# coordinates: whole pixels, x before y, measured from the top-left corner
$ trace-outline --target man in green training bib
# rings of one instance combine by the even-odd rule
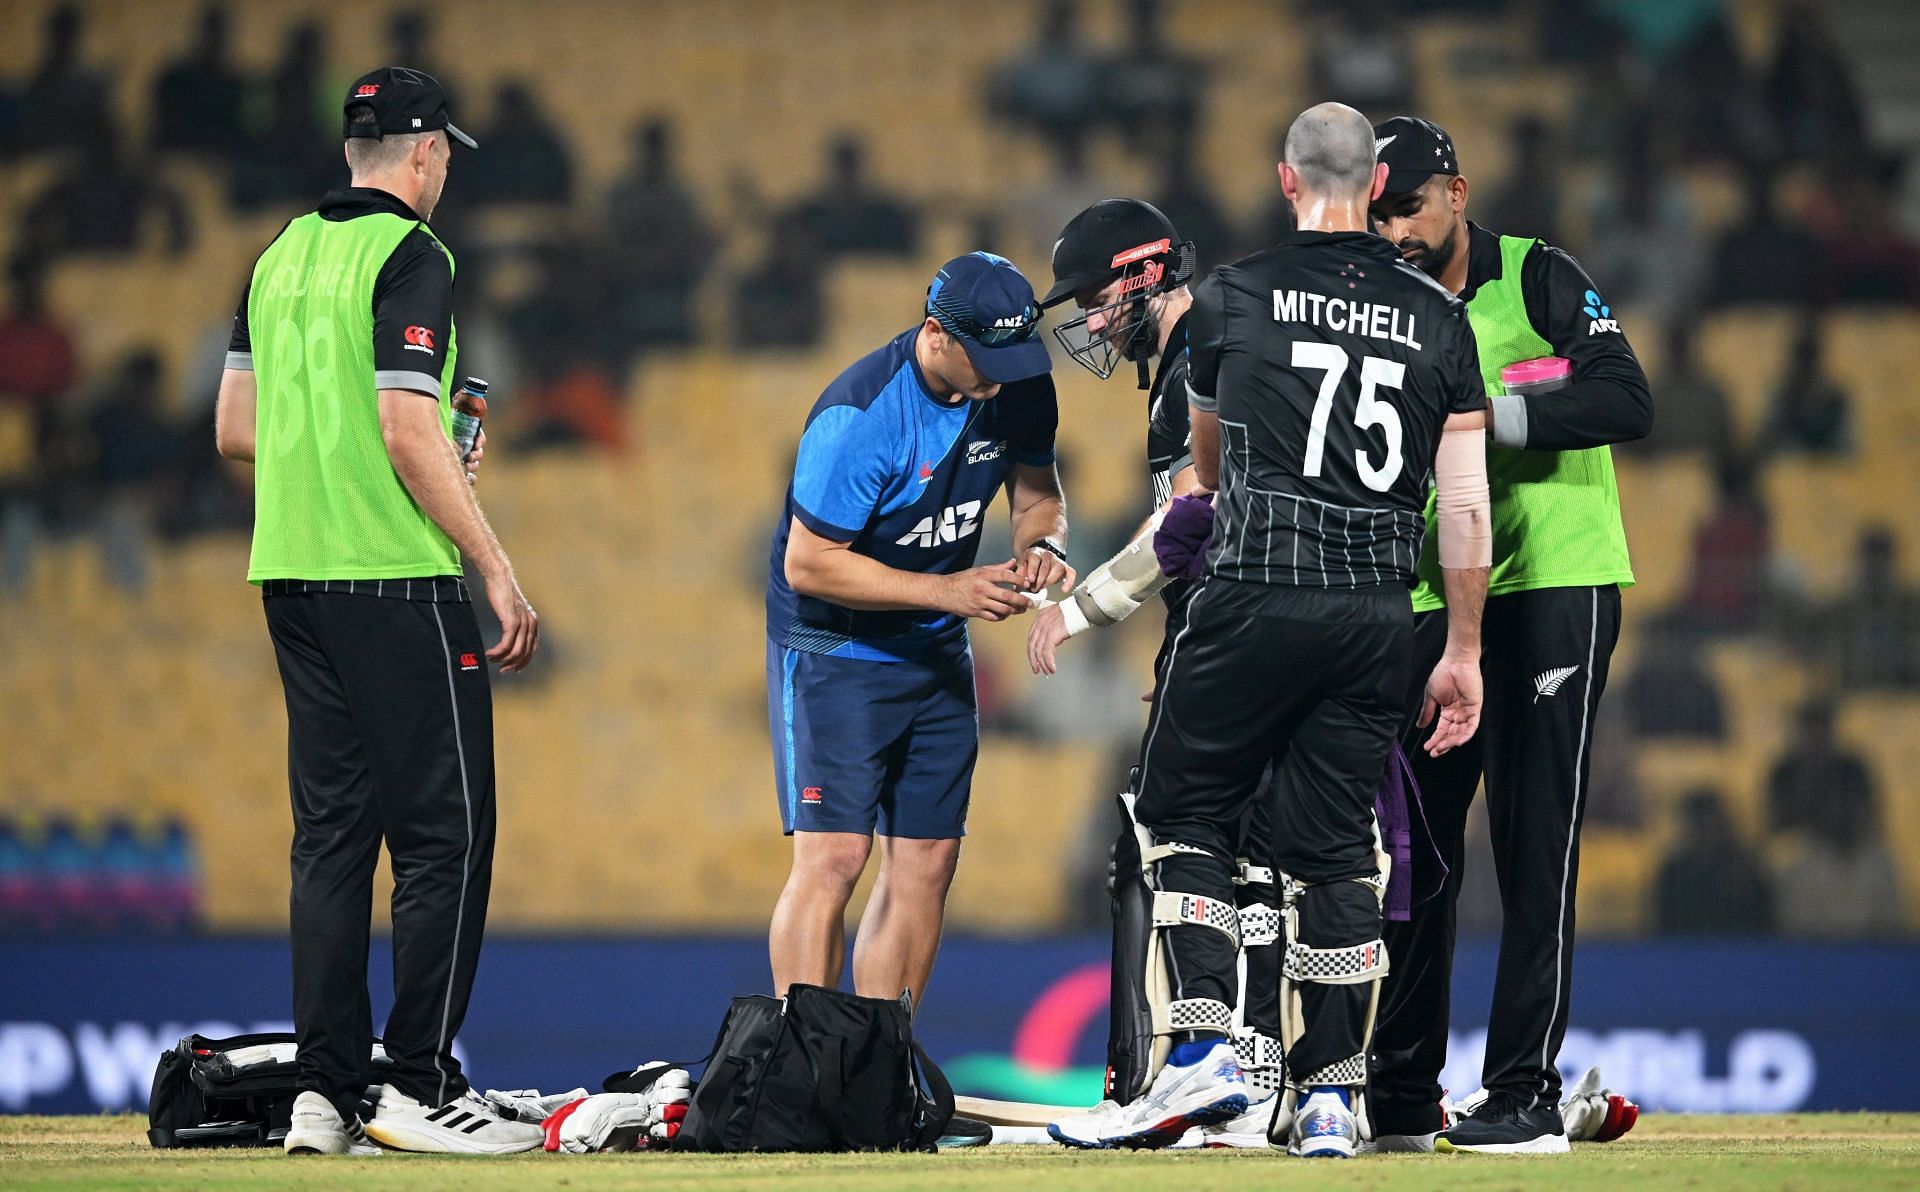
[[[1652,400],[1644,372],[1595,284],[1570,255],[1535,238],[1498,235],[1466,220],[1467,187],[1450,136],[1428,120],[1398,116],[1375,128],[1378,159],[1390,167],[1385,191],[1370,209],[1376,227],[1412,263],[1466,302],[1490,405],[1488,460],[1494,547],[1482,628],[1485,702],[1479,735],[1467,746],[1435,759],[1409,741],[1428,822],[1450,874],[1440,895],[1413,910],[1410,923],[1389,923],[1384,937],[1392,962],[1375,1039],[1374,1120],[1383,1145],[1422,1150],[1442,1127],[1439,1076],[1445,1061],[1455,923],[1467,810],[1484,774],[1504,925],[1483,1069],[1487,1103],[1438,1136],[1439,1149],[1552,1154],[1566,1151],[1556,1059],[1568,1022],[1578,847],[1594,721],[1619,627],[1621,587],[1633,584],[1609,445],[1643,437],[1652,429]],[[1430,497],[1426,543],[1414,596],[1419,675],[1439,656],[1445,628]],[[1549,392],[1508,393],[1501,369],[1546,356],[1570,361],[1570,379]]]
[[[254,463],[256,508],[248,581],[259,585],[285,691],[293,824],[290,927],[300,1090],[283,1147],[290,1153],[376,1153],[373,1141],[404,1150],[498,1153],[533,1149],[544,1141],[540,1128],[507,1120],[469,1089],[453,1049],[475,975],[488,903],[495,825],[491,695],[485,660],[522,670],[537,648],[538,620],[478,504],[449,435],[455,357],[452,256],[427,227],[447,177],[452,141],[476,147],[449,119],[442,87],[425,73],[394,66],[358,78],[345,97],[344,138],[352,185],[326,194],[315,212],[294,219],[259,257],[236,317],[216,412],[216,441],[223,456]],[[395,1069],[363,1127],[372,1040],[367,970],[374,869],[383,840],[392,858],[393,1009],[381,1036]],[[504,636],[484,650],[459,557],[473,559]]]

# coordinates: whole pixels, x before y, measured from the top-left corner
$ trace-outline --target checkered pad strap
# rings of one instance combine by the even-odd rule
[[[1225,1003],[1211,999],[1194,998],[1176,1000],[1154,1008],[1154,1032],[1161,1035],[1190,1030],[1211,1030],[1225,1036],[1231,1033],[1232,1011]]]
[[[1383,941],[1377,939],[1368,943],[1356,946],[1335,948],[1316,948],[1288,940],[1283,964],[1285,977],[1297,982],[1314,982],[1330,984],[1360,984],[1383,978],[1388,972],[1387,954]]]
[[[1283,906],[1292,906],[1306,889],[1315,883],[1305,883],[1283,873],[1279,875],[1279,887]],[[1347,879],[1366,886],[1375,893],[1376,897],[1383,899],[1387,886],[1387,878],[1378,872],[1364,876]]]
[[[1301,1089],[1323,1085],[1350,1086],[1361,1086],[1367,1082],[1367,1057],[1363,1054],[1358,1054],[1303,1075],[1298,1080],[1289,1082]]]
[[[1154,927],[1169,927],[1184,924],[1205,925],[1221,932],[1239,946],[1241,913],[1231,902],[1180,892],[1163,891],[1154,893],[1153,910]]]
[[[1198,846],[1177,842],[1155,843],[1141,851],[1143,864],[1149,866],[1174,854],[1185,854],[1203,856],[1213,856],[1208,850]]]
[[[1271,868],[1253,865],[1244,859],[1239,859],[1238,864],[1238,873],[1234,879],[1236,885],[1241,886],[1260,884],[1271,885],[1275,882],[1274,872]]]
[[[1245,947],[1256,947],[1273,945],[1279,942],[1281,937],[1281,913],[1273,907],[1262,904],[1254,904],[1239,908],[1239,926],[1241,943]]]
[[[1243,1029],[1235,1034],[1234,1046],[1242,1067],[1245,1071],[1266,1070],[1280,1070],[1284,1064],[1284,1049],[1278,1040],[1251,1029]]]

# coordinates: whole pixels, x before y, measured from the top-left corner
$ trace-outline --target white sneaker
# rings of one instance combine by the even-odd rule
[[[1122,1107],[1114,1101],[1107,1098],[1091,1109],[1058,1120],[1045,1127],[1052,1138],[1068,1146],[1097,1149],[1105,1145],[1097,1140],[1101,1131],[1120,1114]]]
[[[1373,1139],[1359,1142],[1356,1147],[1356,1154],[1397,1153],[1433,1153],[1438,1132],[1422,1134],[1382,1134]]]
[[[314,1091],[301,1091],[296,1098],[291,1111],[290,1127],[283,1141],[283,1149],[288,1154],[331,1154],[378,1155],[381,1149],[370,1141],[357,1115],[344,1122],[333,1104],[325,1097]]]
[[[1224,1040],[1210,1047],[1196,1062],[1178,1066],[1168,1063],[1159,1073],[1145,1096],[1123,1107],[1109,1101],[1088,1112],[1064,1118],[1048,1126],[1049,1136],[1066,1145],[1087,1149],[1127,1148],[1163,1148],[1181,1139],[1191,1127],[1220,1123],[1245,1113],[1249,1094],[1233,1046]]]
[[[1201,1128],[1200,1145],[1206,1148],[1269,1149],[1272,1145],[1266,1133],[1275,1111],[1277,1094],[1270,1095],[1249,1105],[1245,1112],[1225,1122]]]
[[[436,1108],[421,1104],[390,1085],[382,1085],[378,1106],[365,1131],[377,1143],[398,1150],[415,1152],[501,1154],[529,1151],[543,1147],[546,1135],[541,1125],[508,1120],[498,1106],[471,1092]]]
[[[1289,1152],[1302,1158],[1352,1158],[1356,1152],[1357,1126],[1352,1110],[1331,1092],[1314,1092],[1297,1111],[1292,1129]]]

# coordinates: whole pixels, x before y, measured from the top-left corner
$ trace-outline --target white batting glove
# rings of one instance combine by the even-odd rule
[[[1612,1089],[1603,1087],[1600,1070],[1597,1066],[1589,1069],[1580,1081],[1569,1091],[1561,1109],[1564,1128],[1569,1141],[1596,1142],[1613,1141],[1628,1132],[1637,1121],[1639,1107]]]
[[[486,1090],[483,1098],[498,1109],[504,1117],[510,1120],[533,1124],[541,1123],[556,1110],[570,1102],[584,1098],[588,1095],[586,1088],[578,1088],[568,1092],[544,1096],[536,1089],[508,1090]]]
[[[647,1136],[652,1147],[663,1148],[669,1146],[680,1131],[691,1097],[694,1083],[685,1069],[673,1068],[664,1073],[655,1081],[648,1094],[652,1108],[647,1127]]]
[[[579,1154],[637,1150],[652,1147],[666,1148],[678,1133],[692,1092],[692,1081],[684,1069],[670,1068],[661,1073],[643,1093],[604,1093],[585,1097],[558,1125],[551,1150]]]
[[[636,1150],[652,1111],[647,1094],[603,1093],[589,1096],[561,1123],[557,1135],[560,1151],[571,1154]]]

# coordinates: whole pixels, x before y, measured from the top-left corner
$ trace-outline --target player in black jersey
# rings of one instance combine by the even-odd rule
[[[1069,220],[1052,252],[1053,285],[1041,306],[1073,301],[1081,313],[1054,331],[1071,356],[1103,380],[1131,360],[1147,399],[1146,461],[1153,513],[1122,552],[1089,574],[1068,600],[1039,610],[1028,637],[1029,660],[1036,674],[1055,673],[1057,647],[1078,633],[1122,620],[1159,593],[1167,612],[1162,644],[1153,669],[1156,685],[1181,626],[1193,580],[1164,576],[1152,550],[1152,536],[1172,499],[1198,490],[1189,444],[1187,322],[1195,249],[1158,209],[1134,198],[1113,198],[1094,204]],[[1245,1116],[1210,1128],[1195,1144],[1266,1147],[1265,1097],[1277,1092],[1280,1076],[1277,901],[1263,846],[1249,850],[1244,842],[1265,839],[1271,827],[1262,804],[1249,816],[1237,861],[1236,888],[1245,970],[1233,1025],[1236,1048],[1257,1100]],[[1152,1074],[1156,1036],[1146,977],[1147,950],[1152,931],[1152,894],[1143,877],[1129,791],[1120,801],[1121,820],[1110,887],[1114,913],[1111,1015],[1105,1096],[1118,1103],[1141,1094]]]
[[[1197,255],[1192,241],[1182,241],[1171,222],[1158,209],[1137,199],[1119,198],[1101,201],[1079,213],[1065,226],[1051,256],[1055,282],[1039,304],[1044,308],[1072,299],[1082,311],[1080,317],[1055,328],[1056,337],[1074,359],[1105,380],[1123,360],[1136,363],[1140,388],[1148,392],[1147,462],[1155,515],[1122,553],[1087,577],[1068,600],[1039,610],[1028,636],[1029,659],[1036,674],[1055,673],[1057,646],[1080,632],[1119,621],[1150,599],[1155,583],[1169,609],[1170,639],[1192,584],[1159,578],[1147,536],[1171,497],[1195,490],[1186,399],[1186,314],[1193,300],[1188,285]],[[1139,562],[1140,575],[1130,582],[1129,551]],[[1158,358],[1159,366],[1149,382],[1149,363]]]
[[[1280,180],[1301,227],[1273,249],[1219,270],[1198,288],[1189,318],[1192,443],[1199,484],[1217,490],[1213,544],[1152,706],[1135,811],[1155,878],[1153,960],[1164,963],[1166,1000],[1154,1013],[1174,1030],[1171,1048],[1145,1095],[1075,1129],[1098,1145],[1162,1146],[1190,1127],[1244,1113],[1249,1094],[1228,1039],[1238,928],[1232,881],[1237,826],[1272,763],[1273,870],[1282,887],[1281,1015],[1288,1076],[1267,1133],[1301,1156],[1349,1156],[1368,1132],[1364,1102],[1367,1041],[1387,960],[1380,940],[1385,871],[1372,800],[1396,733],[1413,654],[1411,601],[1429,476],[1440,492],[1440,540],[1453,634],[1428,683],[1427,718],[1440,714],[1429,748],[1443,753],[1472,737],[1479,715],[1478,618],[1490,552],[1484,449],[1485,397],[1464,306],[1367,232],[1367,205],[1385,183],[1365,116],[1341,104],[1323,104],[1304,113],[1289,130]]]

